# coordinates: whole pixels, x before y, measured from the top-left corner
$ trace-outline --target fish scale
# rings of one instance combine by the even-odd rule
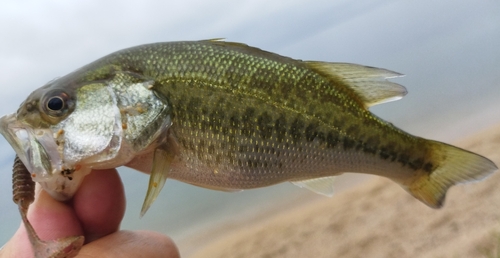
[[[223,52],[225,48],[217,48],[217,44],[200,43],[196,44],[188,43],[189,47],[182,43],[169,45],[165,51],[172,54],[163,59],[156,62],[157,66],[148,67],[144,70],[158,71],[163,67],[162,62],[168,68],[156,79],[161,82],[154,88],[163,93],[174,107],[174,125],[177,137],[186,139],[181,142],[192,140],[191,145],[195,145],[197,140],[188,135],[184,137],[182,131],[195,131],[198,124],[199,112],[203,110],[210,112],[211,121],[203,121],[214,124],[211,130],[220,130],[215,124],[219,121],[226,119],[227,114],[222,110],[215,110],[215,101],[206,105],[201,109],[197,107],[182,109],[180,102],[191,103],[192,99],[187,100],[180,97],[181,93],[179,88],[183,87],[187,95],[194,95],[196,91],[205,90],[204,94],[196,98],[206,101],[218,95],[227,94],[220,98],[229,99],[237,97],[261,100],[260,104],[250,103],[250,107],[259,107],[263,110],[269,110],[276,106],[272,112],[276,114],[284,114],[286,110],[290,111],[282,117],[277,116],[274,120],[284,117],[293,117],[302,115],[302,119],[286,121],[282,126],[286,129],[279,128],[279,123],[274,121],[275,139],[285,139],[293,143],[299,138],[305,135],[305,128],[318,127],[314,124],[323,123],[323,131],[309,130],[309,139],[325,142],[329,140],[328,146],[333,147],[336,142],[343,140],[343,144],[346,149],[351,148],[355,145],[365,145],[359,134],[348,134],[344,132],[361,126],[357,123],[351,122],[353,116],[348,117],[344,114],[347,110],[357,115],[370,116],[354,101],[341,101],[349,98],[347,93],[342,94],[342,90],[335,90],[325,79],[300,65],[297,69],[298,61],[273,55],[278,60],[270,60],[267,56],[265,62],[261,62],[262,57],[257,57],[234,50]],[[364,147],[368,149],[381,149],[380,134],[386,134],[388,130],[380,132],[366,128],[366,138],[371,138],[377,145]],[[247,131],[261,131],[263,127],[259,127],[257,122],[263,118],[257,115],[252,124],[256,127],[241,130],[235,133],[243,134]],[[389,133],[405,139],[409,138],[398,130],[390,128],[394,130]],[[373,125],[387,125],[372,116]],[[202,72],[197,72],[199,66],[206,67]],[[231,63],[245,64],[234,68]],[[324,92],[329,97],[318,97]],[[397,148],[394,144],[388,144],[392,149]],[[189,126],[189,128],[179,129],[183,125]],[[283,72],[278,74],[272,72],[276,70]],[[387,150],[394,153],[399,150]],[[246,164],[255,163],[247,160]],[[317,88],[325,90],[318,92]],[[310,135],[320,135],[314,138]],[[244,115],[239,113],[240,119]],[[228,152],[220,154],[226,156]],[[316,92],[308,94],[304,92]],[[236,100],[234,104],[240,104]],[[336,113],[344,115],[333,115]],[[179,123],[175,122],[178,118]]]

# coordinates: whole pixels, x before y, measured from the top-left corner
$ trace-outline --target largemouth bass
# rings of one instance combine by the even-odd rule
[[[332,195],[332,178],[344,172],[367,173],[386,177],[396,182],[417,199],[434,208],[442,207],[447,189],[456,184],[482,179],[496,170],[496,165],[485,157],[442,143],[413,136],[380,119],[368,110],[370,106],[402,98],[407,92],[404,87],[386,79],[402,75],[388,70],[352,64],[296,60],[242,44],[215,40],[147,44],[118,51],[89,64],[34,91],[21,105],[17,112],[1,118],[1,131],[38,183],[57,200],[70,199],[89,170],[128,166],[151,174],[149,189],[143,208],[143,214],[157,196],[167,177],[202,187],[221,190],[236,190],[263,187],[287,181],[325,195]]]

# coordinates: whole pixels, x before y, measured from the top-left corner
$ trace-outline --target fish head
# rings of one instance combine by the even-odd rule
[[[159,140],[159,135],[170,123],[167,106],[151,90],[150,81],[131,81],[125,76],[113,76],[113,79],[76,83],[63,77],[51,82],[35,91],[22,103],[17,112],[0,118],[0,131],[14,149],[16,153],[30,172],[34,181],[38,182],[53,198],[63,201],[72,198],[85,176],[93,169],[113,168],[126,164],[138,154],[155,145]]]

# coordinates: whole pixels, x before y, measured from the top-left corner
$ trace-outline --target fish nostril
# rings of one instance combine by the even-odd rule
[[[36,106],[32,104],[34,103],[27,103],[25,107],[26,111],[29,112],[33,111],[35,107]]]
[[[16,111],[17,117],[23,117],[27,115],[29,113],[35,110],[36,107],[34,103],[32,102],[28,102],[21,104],[21,105],[17,111],[17,113]]]

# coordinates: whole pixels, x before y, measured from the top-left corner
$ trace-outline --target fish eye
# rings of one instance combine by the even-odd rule
[[[52,111],[59,111],[63,109],[65,104],[64,101],[61,97],[57,96],[50,98],[47,103],[47,108]]]
[[[55,90],[45,95],[44,99],[41,104],[43,110],[48,116],[55,117],[60,117],[64,116],[72,105],[72,101],[68,94],[60,90]]]

